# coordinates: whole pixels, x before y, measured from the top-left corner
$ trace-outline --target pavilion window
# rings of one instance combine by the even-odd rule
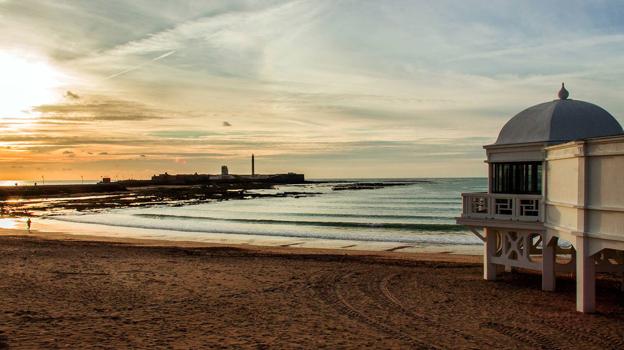
[[[506,163],[492,163],[493,168],[492,193],[518,194],[541,194],[542,190],[542,162],[508,162]]]

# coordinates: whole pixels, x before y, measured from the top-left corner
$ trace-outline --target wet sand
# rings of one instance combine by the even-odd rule
[[[190,242],[167,242],[53,234],[24,235],[15,230],[0,230],[0,349],[109,348],[250,348],[496,348],[507,349],[570,348],[624,348],[624,303],[617,279],[603,278],[598,281],[598,314],[584,315],[575,312],[574,281],[568,278],[559,278],[557,293],[541,292],[539,275],[528,273],[505,274],[499,282],[483,282],[479,257],[443,254],[349,251],[276,247],[228,246]]]

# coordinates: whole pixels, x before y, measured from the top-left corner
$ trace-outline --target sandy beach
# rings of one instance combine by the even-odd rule
[[[20,230],[1,230],[0,244],[0,349],[65,348],[246,348],[494,348],[517,349],[554,348],[623,348],[624,304],[617,279],[602,278],[598,282],[598,313],[591,315],[575,313],[574,280],[560,277],[557,293],[541,292],[539,275],[527,273],[506,274],[498,283],[482,281],[479,257],[463,255],[309,249],[286,247],[229,246],[188,242],[173,242],[80,236],[57,233],[34,233],[26,235]]]

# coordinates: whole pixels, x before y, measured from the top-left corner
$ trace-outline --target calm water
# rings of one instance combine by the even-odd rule
[[[211,233],[244,234],[252,235],[389,242],[447,244],[480,244],[479,240],[464,228],[455,224],[455,219],[461,212],[460,192],[486,191],[486,179],[428,179],[428,182],[370,190],[332,191],[332,183],[290,186],[281,186],[274,190],[263,190],[259,192],[321,192],[322,194],[309,197],[291,198],[264,198],[245,200],[234,200],[176,207],[162,207],[118,209],[103,213],[59,216],[56,220],[117,226],[165,230],[173,236],[181,232],[207,235]],[[379,182],[392,180],[374,180]]]
[[[78,179],[80,180],[51,180],[39,179],[37,180],[0,180],[0,186],[31,186],[36,184],[41,185],[59,185],[82,184],[95,184],[101,180],[84,179],[84,180]]]

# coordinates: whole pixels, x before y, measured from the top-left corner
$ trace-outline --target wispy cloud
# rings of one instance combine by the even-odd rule
[[[57,90],[58,102],[34,106],[25,117],[7,116],[0,127],[0,161],[10,164],[17,159],[27,159],[34,164],[85,162],[96,169],[109,169],[114,165],[151,175],[155,170],[190,171],[195,167],[215,167],[230,161],[234,168],[252,152],[263,156],[267,169],[304,171],[319,176],[357,176],[357,172],[374,171],[370,176],[407,175],[484,174],[481,145],[492,142],[503,123],[525,107],[554,98],[560,82],[565,81],[574,97],[599,104],[624,122],[620,93],[624,79],[624,23],[619,0],[587,1],[452,1],[397,0],[392,2],[315,0],[276,0],[165,1],[155,6],[153,1],[112,2],[104,7],[92,2],[38,2],[26,0],[0,2],[0,49],[11,54],[28,54],[39,58],[70,77]],[[62,152],[69,150],[75,153],[74,159]]]
[[[174,113],[148,107],[144,104],[132,101],[94,97],[87,101],[81,102],[63,103],[35,106],[32,111],[41,114],[41,118],[57,121],[136,121],[167,118],[175,117]]]
[[[65,94],[65,97],[69,99],[76,100],[80,99],[80,96],[77,94],[73,92],[68,90]]]
[[[142,68],[150,64],[150,63],[158,61],[172,55],[177,51],[173,50],[172,50],[156,57],[147,62],[132,67],[106,77],[105,79],[107,80],[112,79],[131,72]]]

